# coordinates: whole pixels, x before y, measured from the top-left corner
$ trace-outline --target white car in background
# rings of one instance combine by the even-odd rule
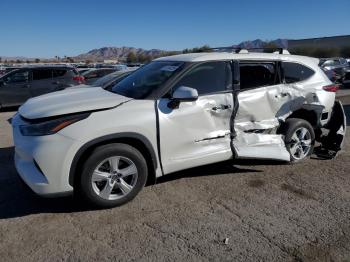
[[[273,159],[291,162],[300,162],[312,154],[316,140],[320,145],[318,152],[327,157],[333,157],[341,148],[346,128],[344,111],[340,102],[334,101],[338,86],[333,84],[318,66],[318,59],[286,54],[213,52],[209,53],[186,54],[160,58],[142,67],[121,81],[109,91],[98,88],[80,88],[61,91],[31,99],[22,106],[12,120],[15,149],[15,164],[19,175],[38,194],[51,196],[75,192],[88,202],[99,207],[109,207],[121,205],[133,199],[148,181],[153,181],[158,177],[189,168],[236,158]]]

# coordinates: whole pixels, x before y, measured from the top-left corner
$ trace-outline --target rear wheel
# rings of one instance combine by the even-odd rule
[[[285,141],[286,147],[290,155],[291,162],[299,162],[307,158],[312,154],[314,146],[315,140],[315,134],[313,128],[310,123],[302,119],[295,118],[291,118],[286,120],[283,130],[285,137]]]
[[[133,199],[141,190],[144,186],[147,178],[147,165],[145,160],[141,153],[136,149],[128,145],[116,143],[99,147],[93,151],[92,155],[87,160],[84,165],[82,173],[80,177],[79,185],[78,189],[81,196],[90,204],[94,206],[104,208],[118,206],[123,204]]]

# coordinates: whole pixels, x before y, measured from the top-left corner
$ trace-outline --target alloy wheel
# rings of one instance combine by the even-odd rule
[[[106,159],[101,162],[95,169],[92,175],[91,179],[92,187],[95,193],[102,198],[108,200],[114,200],[119,199],[124,197],[132,191],[136,184],[138,177],[138,172],[135,163],[130,159],[126,157],[122,156],[114,156]]]
[[[312,141],[310,132],[307,128],[303,127],[301,127],[296,130],[292,136],[291,142],[290,145],[290,152],[293,158],[299,160],[300,160],[306,157],[309,153],[312,145]]]

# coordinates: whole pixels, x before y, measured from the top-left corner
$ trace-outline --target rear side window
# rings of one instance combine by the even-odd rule
[[[202,64],[196,67],[191,70],[176,84],[175,89],[181,86],[185,86],[197,89],[199,95],[221,92],[230,89],[232,85],[232,74],[230,68],[230,64],[227,62],[207,62],[209,63]]]
[[[309,78],[314,74],[313,70],[303,65],[297,63],[287,62],[283,62],[282,64],[285,82],[286,83],[292,83],[299,82],[305,80]]]
[[[53,76],[54,78],[58,77],[62,77],[66,74],[67,70],[65,69],[54,69],[53,72]]]
[[[65,73],[64,77],[73,77],[80,74],[78,72],[77,70],[72,68],[73,69],[66,69],[66,73]]]
[[[33,72],[33,80],[38,80],[51,79],[52,77],[52,70],[50,69],[34,69]]]
[[[272,86],[280,83],[280,79],[277,68],[276,62],[240,62],[240,90],[262,87],[267,86]]]

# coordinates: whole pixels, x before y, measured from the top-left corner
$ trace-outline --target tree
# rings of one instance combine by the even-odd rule
[[[277,51],[275,50],[282,47],[277,46],[277,44],[271,41],[269,42],[267,42],[264,46],[263,52],[270,53],[275,52],[273,51]]]
[[[38,58],[36,58],[35,61],[35,63],[40,63],[40,59]]]
[[[348,47],[343,47],[340,52],[342,57],[349,58],[350,58],[350,46],[346,46]]]
[[[204,45],[200,47],[197,47],[190,49],[187,48],[182,51],[182,53],[186,54],[187,53],[195,53],[208,52],[212,52],[212,50],[209,45]]]
[[[0,57],[0,64],[2,61],[2,57]]]
[[[22,60],[18,59],[16,61],[17,64],[22,63]]]
[[[135,53],[133,52],[129,52],[127,56],[127,60],[126,58],[127,63],[136,63],[137,61],[137,57]]]
[[[70,63],[74,63],[75,62],[73,58],[71,57],[66,57],[66,60]]]
[[[146,59],[146,58],[145,54],[141,53],[137,55],[137,61],[140,63],[145,63]]]

